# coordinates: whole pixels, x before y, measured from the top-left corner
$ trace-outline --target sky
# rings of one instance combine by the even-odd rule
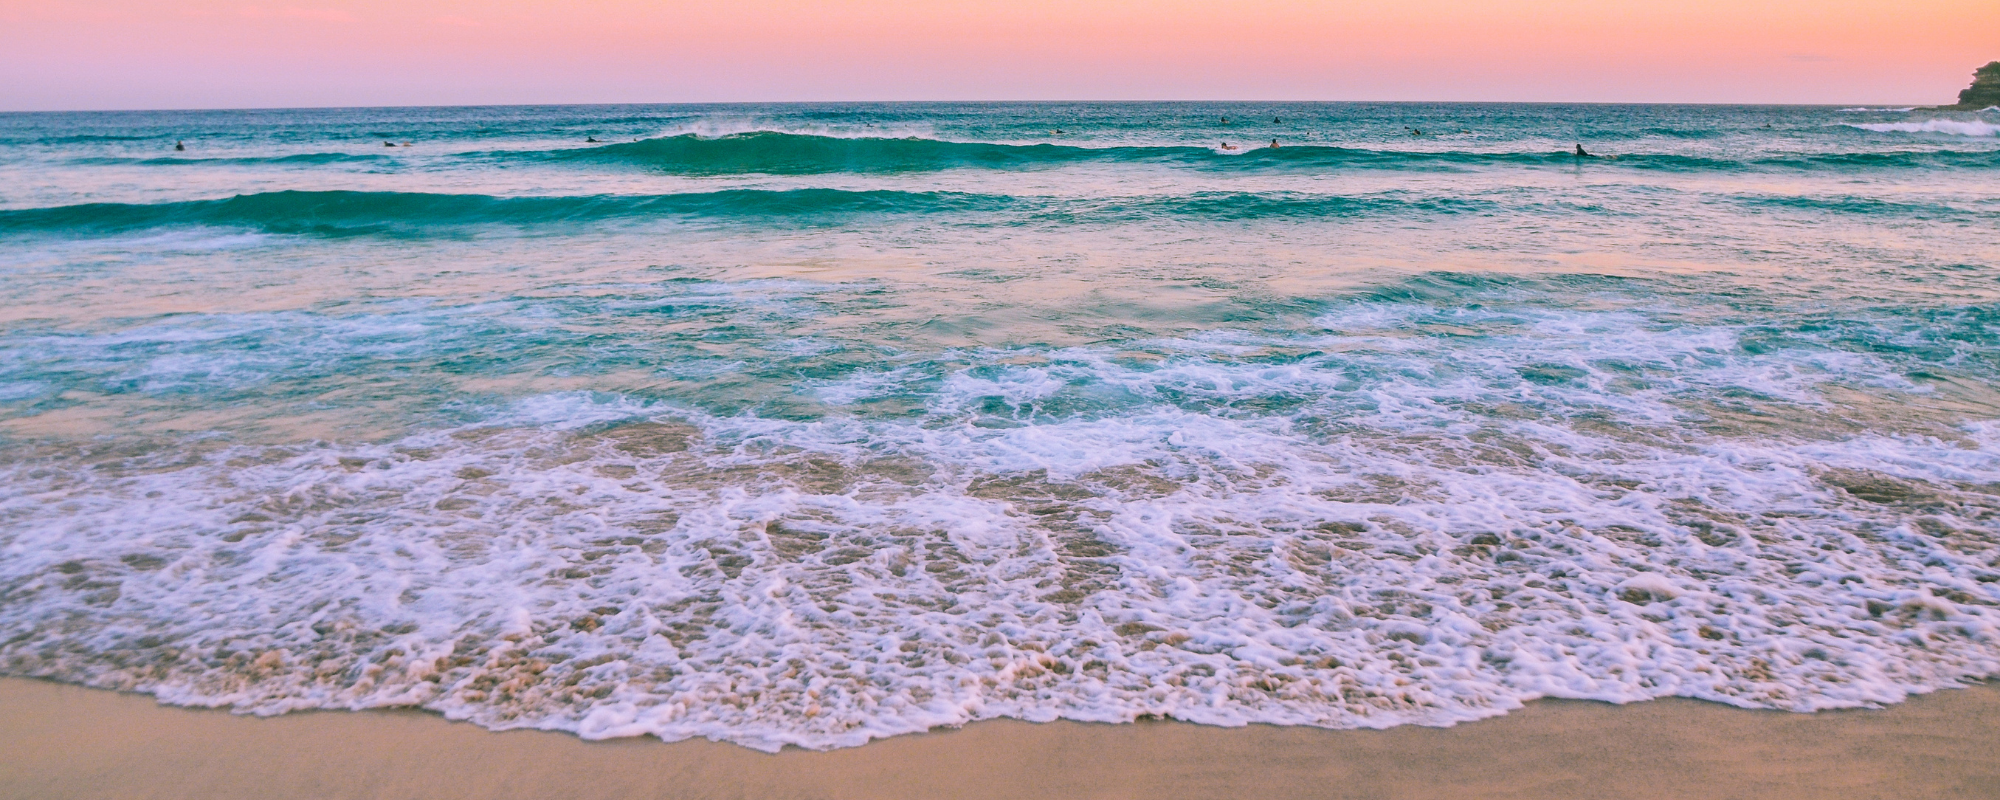
[[[896,100],[1355,100],[1859,103],[1952,103],[1974,68],[2000,57],[2000,0],[1496,0],[1492,2],[1293,0],[868,0],[562,1],[542,0],[0,0],[0,111],[568,103]]]

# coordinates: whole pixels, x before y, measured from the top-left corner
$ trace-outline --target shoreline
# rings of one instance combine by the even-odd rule
[[[789,749],[775,755],[703,739],[664,743],[650,737],[589,742],[567,733],[523,730],[495,732],[418,710],[315,711],[263,718],[157,704],[152,697],[9,676],[0,684],[0,798],[249,798],[978,798],[1586,798],[1983,798],[2000,796],[2000,682],[1943,690],[1883,708],[1802,713],[1748,710],[1678,697],[1619,706],[1588,701],[1539,700],[1509,714],[1447,728],[1404,726],[1383,730],[1338,730],[1260,725],[1227,729],[1166,720],[1113,724],[993,720],[823,752]]]

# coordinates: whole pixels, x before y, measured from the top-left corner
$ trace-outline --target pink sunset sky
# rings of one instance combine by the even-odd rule
[[[546,103],[994,99],[1146,99],[1950,103],[1976,66],[2000,58],[2000,3],[1995,0],[1547,0],[1358,2],[1137,0],[850,0],[719,0],[712,2],[472,0],[184,0],[0,0],[0,110]]]

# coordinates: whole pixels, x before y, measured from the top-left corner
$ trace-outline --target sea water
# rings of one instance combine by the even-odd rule
[[[1367,727],[1449,723],[1500,714],[1538,696],[1630,702],[1671,695],[1793,711],[1882,704],[2000,672],[2000,114],[1833,108],[1395,104],[894,104],[457,108],[0,115],[0,672],[152,693],[166,702],[255,712],[417,706],[484,725],[825,748],[991,717]]]

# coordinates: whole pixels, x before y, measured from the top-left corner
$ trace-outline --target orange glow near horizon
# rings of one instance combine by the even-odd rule
[[[2000,58],[2000,3],[1984,0],[1899,3],[1882,0],[1692,0],[1675,4],[1576,0],[1504,0],[1473,5],[1430,0],[1390,3],[1159,0],[972,2],[742,0],[708,3],[389,0],[186,0],[170,6],[126,0],[0,0],[0,110],[539,103],[1016,99],[1513,100],[1622,102],[1949,103],[1978,65]]]

